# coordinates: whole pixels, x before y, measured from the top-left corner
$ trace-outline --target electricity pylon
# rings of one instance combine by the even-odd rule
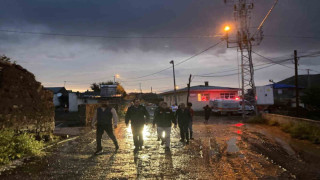
[[[228,32],[231,28],[225,28],[226,33],[227,48],[236,48],[240,52],[241,58],[241,84],[242,88],[241,92],[242,98],[242,110],[243,118],[245,115],[245,106],[247,102],[253,103],[255,112],[257,115],[256,96],[256,90],[254,78],[254,71],[252,57],[252,46],[259,45],[263,39],[263,35],[262,26],[266,19],[269,15],[276,4],[278,0],[275,1],[275,3],[261,23],[256,31],[252,33],[250,31],[250,25],[251,13],[254,6],[253,0],[223,0],[227,4],[232,4],[234,11],[234,18],[236,23],[236,27],[237,31],[235,40],[230,40],[229,37]]]

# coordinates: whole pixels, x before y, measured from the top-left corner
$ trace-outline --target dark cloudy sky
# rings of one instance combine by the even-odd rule
[[[174,60],[178,63],[220,41],[223,25],[228,24],[233,24],[233,7],[225,5],[222,0],[93,0],[3,0],[0,9],[0,30],[7,30],[23,32],[36,32],[71,35],[84,35],[82,36],[52,36],[6,32],[0,31],[0,54],[5,54],[35,74],[37,79],[46,86],[63,86],[65,80],[67,89],[83,91],[89,89],[90,83],[112,80],[115,73],[119,74],[121,82],[128,91],[138,90],[140,82],[144,91],[149,91],[151,86],[157,93],[173,87],[172,68],[152,76],[139,79],[134,79],[170,67],[169,61]],[[254,51],[262,55],[275,60],[282,60],[293,56],[293,49],[298,50],[298,56],[320,51],[320,25],[319,0],[280,0],[263,27],[265,37],[260,46],[254,47]],[[185,87],[189,74],[202,74],[219,72],[237,68],[237,54],[236,49],[226,49],[226,43],[222,42],[214,48],[176,67],[177,83],[179,87]],[[255,72],[256,85],[266,85],[270,78],[277,82],[294,74],[294,70],[283,66],[275,65]],[[256,0],[254,9],[252,13],[251,26],[253,30],[257,27],[274,2],[273,0]],[[238,87],[238,75],[233,76],[202,78],[197,76],[193,80],[193,85],[202,84],[207,79],[211,85]],[[320,72],[320,57],[300,58],[300,74],[306,74],[306,69],[312,69],[311,74]],[[270,62],[254,54],[254,64],[258,65]],[[126,37],[158,37],[156,38],[104,38],[91,36]],[[217,76],[235,73],[238,71],[232,71],[215,74]],[[294,67],[291,61],[287,61],[284,65]],[[198,37],[202,38],[166,38],[169,37]]]

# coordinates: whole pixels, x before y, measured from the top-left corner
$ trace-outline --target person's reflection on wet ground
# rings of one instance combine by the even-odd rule
[[[171,177],[173,169],[174,169],[173,164],[172,158],[172,154],[171,150],[166,150],[164,153],[164,158],[161,158],[160,163],[160,168],[159,170],[160,174],[159,174],[162,179],[172,178],[174,177]]]

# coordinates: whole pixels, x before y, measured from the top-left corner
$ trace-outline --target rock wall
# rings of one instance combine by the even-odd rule
[[[54,106],[52,101],[53,97],[52,92],[43,89],[43,87],[40,82],[37,82],[34,75],[25,69],[18,65],[12,63],[6,62],[0,60],[0,129],[7,128],[11,128],[17,130],[27,130],[33,132],[42,132],[51,133],[54,129]]]
[[[269,121],[275,121],[279,123],[280,124],[285,124],[296,123],[300,123],[302,122],[312,124],[313,126],[317,126],[320,127],[320,121],[317,121],[308,119],[293,117],[281,115],[275,114],[263,113],[262,116],[263,118]]]

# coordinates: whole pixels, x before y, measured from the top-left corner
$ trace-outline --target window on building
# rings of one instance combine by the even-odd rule
[[[209,101],[210,97],[210,94],[198,94],[198,101]]]
[[[235,99],[235,93],[220,93],[220,98],[223,99]]]

